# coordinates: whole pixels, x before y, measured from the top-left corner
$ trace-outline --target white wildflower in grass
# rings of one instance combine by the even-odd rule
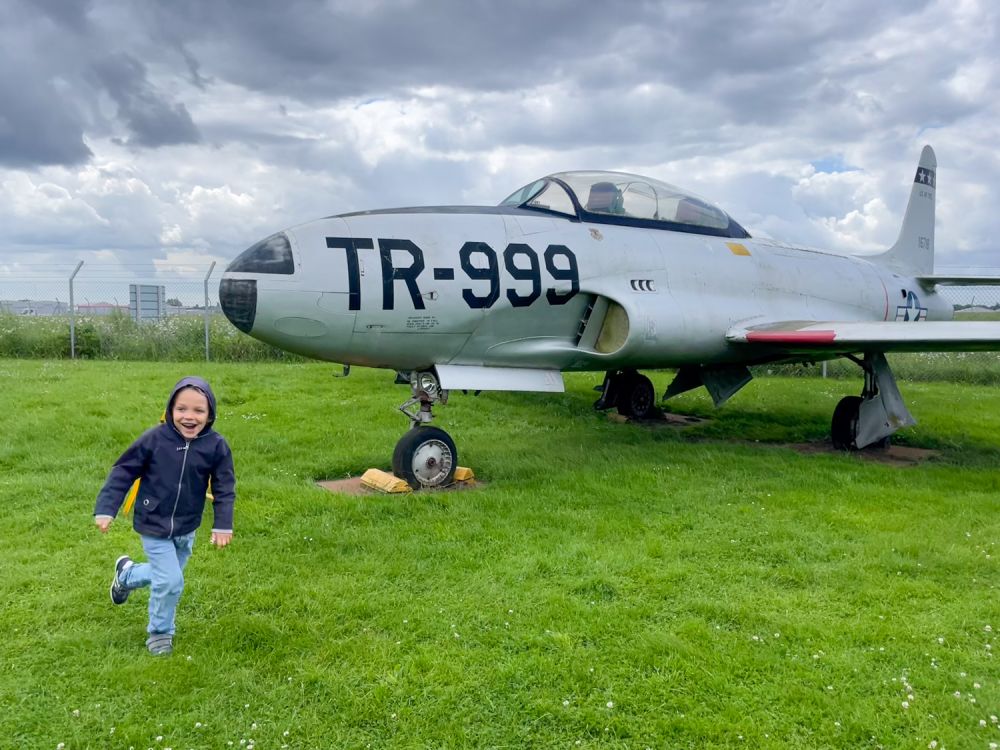
[[[258,726],[256,722],[253,722],[251,725],[251,730],[256,730]]]
[[[984,629],[985,632],[992,632],[992,629],[991,625],[987,624]]]
[[[562,703],[564,707],[568,707],[570,704],[569,700],[564,699]]]
[[[901,705],[904,710],[906,710],[910,708],[910,703],[907,701],[902,701]]]
[[[64,750],[66,744],[61,742],[57,744],[56,749],[57,750]]]
[[[1000,719],[995,715],[991,715],[990,718],[991,723],[997,724]]]
[[[987,722],[984,718],[979,721],[979,725],[982,729],[983,728],[987,727]]]
[[[72,715],[75,717],[79,717],[80,715],[80,711],[79,709],[75,709],[72,711]]]
[[[960,691],[955,691],[954,694],[953,694],[956,699],[960,699],[962,697]]]
[[[937,640],[939,644],[944,644],[944,640],[946,640],[942,637],[938,637]]]
[[[283,733],[283,737],[288,737],[290,733],[289,730],[285,730]]]
[[[973,685],[974,689],[979,689],[981,688],[981,684],[977,682],[974,682]]]
[[[195,724],[195,728],[198,729],[202,727],[203,726],[201,722],[196,722]]]
[[[990,742],[989,746],[990,750],[997,750],[998,746],[999,745],[995,742]]]
[[[608,701],[607,703],[607,707],[608,709],[612,709],[614,706],[614,705],[613,701]]]
[[[158,743],[162,742],[164,736],[160,735],[155,738],[155,741]]]
[[[935,740],[931,740],[928,744],[928,746],[929,750],[935,750],[938,746],[938,742]]]

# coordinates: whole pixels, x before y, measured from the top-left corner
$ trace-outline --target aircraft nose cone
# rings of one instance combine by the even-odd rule
[[[220,304],[225,315],[235,327],[245,333],[249,334],[253,327],[255,319],[257,306],[257,280],[222,278],[219,289],[219,296]]]

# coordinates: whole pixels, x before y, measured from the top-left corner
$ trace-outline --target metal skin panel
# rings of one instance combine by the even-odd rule
[[[927,269],[927,253],[933,246],[934,157],[924,150],[898,242],[888,252],[865,259],[771,242],[625,225],[618,219],[584,220],[509,206],[373,211],[326,218],[286,230],[296,269],[291,275],[226,272],[224,279],[255,279],[258,289],[251,335],[281,348],[324,360],[402,370],[427,369],[437,365],[558,370],[658,369],[693,365],[707,368],[778,361],[807,361],[866,351],[1000,348],[1000,324],[987,324],[976,334],[968,326],[940,328],[952,315],[952,307],[937,293]],[[911,276],[903,272],[909,252],[918,258]]]
[[[918,284],[859,259],[742,240],[746,253],[732,251],[724,238],[521,216],[514,222],[492,215],[372,214],[320,220],[288,231],[297,265],[293,276],[230,274],[226,276],[258,279],[258,312],[252,335],[282,348],[331,361],[398,369],[423,368],[439,363],[580,370],[600,370],[625,367],[654,368],[747,361],[747,352],[725,336],[732,327],[776,320],[884,321],[898,307],[887,298]],[[585,310],[597,296],[617,304],[627,313],[628,337],[621,349],[608,354],[577,346]],[[554,278],[545,265],[544,252],[552,246],[571,252],[578,265],[579,291],[571,296],[572,282]],[[515,307],[508,291],[523,302],[534,291],[533,279],[514,278],[504,263],[503,251],[514,245],[513,268],[528,272],[533,252],[541,287],[531,304]],[[347,247],[327,247],[329,237],[357,240],[356,310],[352,310]],[[921,289],[921,305],[928,308],[925,318],[947,319],[952,308]],[[496,258],[496,285],[489,278],[490,250]],[[566,257],[560,249],[551,262],[566,271]],[[404,277],[387,279],[382,260],[387,253],[392,273]],[[481,303],[495,290],[496,298],[489,307],[469,306]],[[559,305],[546,299],[549,291],[558,295]]]

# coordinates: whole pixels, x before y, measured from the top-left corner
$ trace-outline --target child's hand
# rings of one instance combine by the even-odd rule
[[[105,516],[103,517],[95,517],[95,523],[98,527],[102,533],[107,533],[113,519]]]
[[[231,541],[233,536],[233,532],[222,532],[212,531],[210,542],[220,548],[227,546]]]

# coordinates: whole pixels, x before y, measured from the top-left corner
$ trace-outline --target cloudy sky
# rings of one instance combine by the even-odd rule
[[[444,203],[493,204],[536,176],[567,169],[615,169],[638,172],[689,188],[717,202],[754,233],[819,247],[871,250],[894,242],[922,145],[933,144],[938,158],[937,268],[1000,268],[1000,4],[986,0],[833,0],[588,2],[567,0],[2,0],[0,9],[0,279],[71,269],[80,259],[93,269],[203,274],[213,259],[222,265],[266,233],[320,216],[367,208]]]

